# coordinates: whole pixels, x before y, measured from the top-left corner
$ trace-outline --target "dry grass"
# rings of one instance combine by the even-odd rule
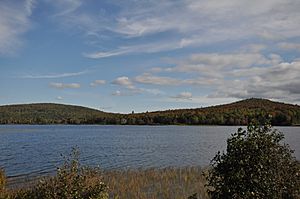
[[[4,171],[0,170],[0,198],[29,199],[55,199],[59,198],[64,199],[78,198],[101,199],[186,199],[193,195],[192,199],[209,199],[205,186],[206,181],[203,172],[204,170],[199,167],[171,168],[159,169],[116,170],[102,171],[97,168],[92,168],[82,167],[79,162],[79,153],[78,149],[74,148],[69,156],[64,157],[65,160],[63,164],[57,171],[56,175],[51,177],[41,178],[33,182],[28,182],[21,187],[19,187],[9,189],[5,188],[5,178]]]
[[[198,198],[204,199],[209,198],[206,192],[205,185],[205,178],[203,174],[203,169],[196,167],[188,167],[186,168],[176,168],[154,169],[139,170],[111,171],[105,172],[103,175],[103,181],[108,185],[110,198],[117,199],[186,199],[193,194],[197,193]]]
[[[203,174],[203,170],[199,167],[188,167],[184,168],[174,168],[156,169],[134,170],[123,170],[107,171],[99,173],[94,173],[94,175],[87,178],[82,187],[86,187],[95,186],[95,182],[104,182],[108,187],[109,198],[112,199],[188,199],[188,197],[196,193],[198,199],[207,199],[209,198],[206,192],[205,186],[205,178]],[[48,192],[50,188],[56,187],[55,190],[58,190],[65,186],[60,186],[57,180],[53,181],[53,178],[46,179],[46,184],[40,184],[40,181],[33,183],[31,188],[28,189],[27,185],[24,185],[26,188],[21,188],[10,190],[6,190],[4,195],[0,194],[0,198],[31,198],[32,194],[37,195],[44,196],[46,192]],[[28,195],[28,191],[30,191],[30,195]],[[48,196],[45,198],[53,198]]]
[[[5,188],[6,180],[5,174],[3,169],[0,168],[0,191],[1,191]]]

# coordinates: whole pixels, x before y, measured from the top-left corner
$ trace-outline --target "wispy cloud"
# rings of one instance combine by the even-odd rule
[[[53,79],[58,78],[71,77],[78,76],[86,74],[87,74],[91,71],[86,70],[84,71],[69,73],[53,74],[36,75],[26,75],[20,76],[20,78],[35,79]]]
[[[260,53],[244,52],[245,53],[236,52],[231,53],[204,53],[194,54],[190,56],[186,59],[177,61],[177,66],[165,69],[166,72],[172,72],[197,73],[202,76],[214,78],[221,78],[226,75],[226,71],[230,71],[236,69],[236,70],[244,68],[259,67],[267,66],[280,63],[282,60],[281,56],[274,54],[270,54],[266,56]]]
[[[83,53],[83,56],[88,58],[95,59],[103,58],[108,57],[114,56],[118,55],[127,54],[131,52],[133,52],[133,50],[127,49],[119,49],[117,50],[105,52],[97,52],[87,53]]]
[[[165,76],[154,75],[150,73],[145,73],[141,75],[135,77],[134,80],[136,83],[145,84],[155,85],[160,86],[174,86],[189,85],[206,86],[218,84],[220,81],[219,82],[218,78],[209,78],[201,77],[185,79],[171,77]]]
[[[95,87],[95,86],[102,85],[106,84],[106,81],[104,80],[97,80],[93,81],[91,84],[90,82],[90,86]]]
[[[250,39],[255,40],[283,40],[300,36],[300,14],[299,12],[300,2],[296,0],[267,0],[263,2],[256,0],[251,2],[234,0],[214,1],[181,0],[183,1],[164,0],[159,3],[152,1],[111,1],[108,3],[114,6],[118,6],[119,10],[111,14],[103,7],[100,12],[95,13],[81,8],[84,4],[76,0],[71,1],[60,6],[60,10],[64,10],[58,19],[65,25],[77,28],[83,31],[85,35],[94,35],[93,39],[98,40],[103,44],[111,38],[118,39],[125,42],[116,42],[114,46],[109,45],[108,50],[101,50],[90,53],[84,53],[84,56],[91,58],[101,58],[134,53],[148,53],[157,52],[202,45],[225,41],[244,40]],[[132,42],[135,38],[139,38],[140,43]],[[156,41],[146,39],[155,37]],[[150,48],[141,48],[144,46],[150,46]],[[162,33],[167,33],[165,37]]]
[[[13,0],[11,1],[0,1],[0,55],[5,55],[14,53],[22,44],[21,36],[30,29],[31,25],[30,17],[32,13],[35,4],[35,0],[26,0],[21,2],[17,2]]]
[[[130,91],[123,91],[117,90],[115,91],[110,95],[117,96],[131,96],[137,94]]]
[[[155,76],[149,73],[144,73],[144,74],[137,76],[134,78],[135,82],[145,84],[162,85],[171,85],[173,86],[178,85],[182,83],[182,81],[178,79],[170,77],[159,76]]]
[[[278,44],[278,47],[285,50],[295,50],[300,52],[300,43],[283,42],[282,42]]]
[[[179,41],[171,41],[173,42],[167,41],[158,41],[160,42],[155,42],[148,44],[142,44],[127,46],[123,46],[111,51],[103,51],[87,53],[83,53],[83,56],[93,59],[97,59],[115,56],[120,55],[124,55],[140,53],[154,53],[183,48]]]
[[[177,95],[175,96],[172,96],[172,98],[181,99],[187,99],[191,100],[192,98],[192,93],[190,92],[182,92]]]
[[[81,0],[49,0],[45,0],[50,2],[57,8],[57,12],[52,16],[55,17],[60,17],[67,16],[75,11],[83,4]]]
[[[58,83],[52,82],[54,83],[50,83],[49,86],[53,88],[60,89],[67,89],[65,88],[77,89],[81,87],[82,86],[78,83]]]

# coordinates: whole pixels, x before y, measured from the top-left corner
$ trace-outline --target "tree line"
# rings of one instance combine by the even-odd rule
[[[247,125],[254,119],[262,121],[266,118],[271,118],[272,125],[300,125],[300,106],[296,105],[274,102],[269,100],[252,98],[229,104],[208,107],[206,108],[169,110],[163,111],[124,114],[108,113],[97,110],[84,107],[58,104],[32,104],[18,105],[0,106],[0,124],[105,124],[128,125]]]

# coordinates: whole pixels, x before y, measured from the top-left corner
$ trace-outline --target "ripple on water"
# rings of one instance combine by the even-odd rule
[[[69,154],[72,147],[78,146],[80,150],[82,163],[88,165],[95,166],[99,165],[104,169],[145,168],[183,167],[181,166],[207,166],[218,150],[225,150],[226,140],[230,134],[236,131],[238,127],[196,126],[75,126],[65,125],[53,126],[49,125],[41,126],[11,126],[0,126],[0,167],[4,167],[8,176],[16,178],[25,178],[29,176],[41,175],[45,175],[53,173],[63,160],[60,154]],[[296,157],[300,160],[300,127],[280,127],[280,130],[284,132],[286,136],[286,142],[290,144],[291,148],[295,150]]]

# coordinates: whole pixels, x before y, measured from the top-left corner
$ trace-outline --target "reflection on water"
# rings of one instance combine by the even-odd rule
[[[226,145],[226,140],[230,134],[236,131],[238,127],[210,126],[98,126],[94,125],[90,126],[46,125],[41,126],[21,125],[9,125],[5,126],[0,126],[0,167],[4,167],[8,176],[21,178],[39,175],[44,175],[54,172],[62,160],[61,154],[68,154],[73,146],[78,146],[80,150],[82,163],[86,165],[95,166],[100,166],[101,168],[108,169],[163,167],[174,166],[176,167],[197,165],[202,166],[207,166],[215,154],[219,150],[224,150]],[[291,148],[295,150],[296,157],[300,160],[300,127],[277,127],[286,135],[286,142],[290,144]]]

